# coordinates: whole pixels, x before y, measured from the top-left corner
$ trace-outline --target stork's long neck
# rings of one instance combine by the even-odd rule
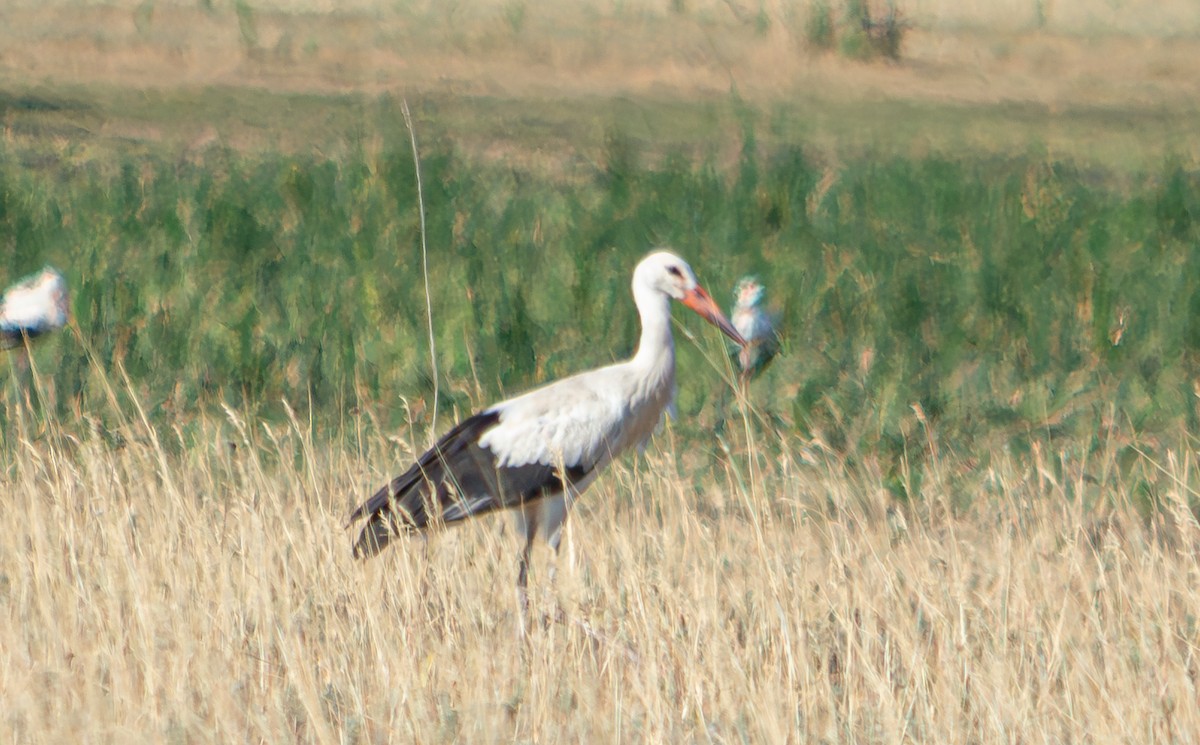
[[[643,376],[648,385],[655,386],[660,383],[673,384],[674,366],[675,361],[673,339],[670,323],[670,298],[661,292],[635,284],[634,297],[641,321],[641,335],[637,351],[630,364]]]

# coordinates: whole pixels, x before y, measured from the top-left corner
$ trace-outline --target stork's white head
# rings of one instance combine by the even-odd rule
[[[724,315],[708,293],[700,286],[691,267],[681,258],[670,251],[660,250],[650,254],[639,263],[634,272],[632,284],[635,298],[648,292],[659,294],[679,301],[714,325],[736,343],[745,347],[747,342]]]
[[[635,289],[639,286],[657,291],[677,300],[683,300],[689,291],[694,290],[699,284],[690,266],[680,257],[669,251],[659,250],[648,255],[638,264],[634,272],[633,283]]]
[[[758,278],[752,275],[748,275],[739,280],[735,288],[735,303],[737,307],[746,309],[753,308],[762,302],[764,295],[764,288]]]

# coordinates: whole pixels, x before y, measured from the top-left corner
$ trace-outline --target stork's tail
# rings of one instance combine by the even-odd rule
[[[387,547],[394,538],[425,528],[429,522],[429,514],[424,496],[426,491],[420,488],[410,489],[406,494],[393,495],[390,484],[352,513],[347,526],[365,515],[367,520],[354,545],[353,554],[355,558],[362,559],[373,557]]]
[[[377,515],[371,518],[360,533],[353,549],[353,556],[357,559],[369,558],[381,552],[390,542],[396,530],[390,525],[390,521]]]
[[[371,557],[383,550],[395,537],[430,527],[431,523],[452,522],[495,508],[499,503],[488,494],[474,494],[463,500],[451,499],[449,485],[458,482],[455,474],[473,473],[479,469],[478,448],[472,449],[480,435],[499,420],[499,414],[492,409],[465,419],[443,437],[410,468],[377,492],[350,515],[348,524],[365,517],[367,521],[354,546],[354,556],[358,558]]]

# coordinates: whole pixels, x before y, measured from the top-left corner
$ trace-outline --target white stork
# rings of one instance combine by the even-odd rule
[[[528,567],[533,541],[540,533],[556,552],[570,506],[612,460],[633,446],[642,446],[653,433],[674,396],[675,356],[671,329],[670,300],[675,298],[707,320],[740,345],[746,342],[699,283],[689,265],[675,254],[660,250],[645,257],[633,271],[632,290],[642,327],[638,350],[630,360],[571,376],[492,406],[462,421],[445,435],[409,469],[352,512],[349,525],[362,517],[368,519],[354,546],[355,557],[375,556],[396,535],[458,521],[498,509],[513,508],[525,542],[520,558],[517,584],[523,612],[527,605],[526,594]]]
[[[748,275],[739,280],[735,288],[735,305],[731,314],[733,325],[748,342],[737,350],[738,365],[741,371],[739,376],[743,386],[747,385],[751,379],[762,372],[779,351],[779,339],[771,318],[761,307],[766,290],[757,277]]]
[[[60,328],[67,323],[69,316],[69,294],[65,280],[57,270],[47,266],[39,273],[26,278],[9,288],[0,301],[0,348],[7,349],[23,346],[25,342]]]

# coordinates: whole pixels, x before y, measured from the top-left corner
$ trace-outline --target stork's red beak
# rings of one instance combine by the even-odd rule
[[[710,295],[699,285],[685,294],[681,301],[685,305],[722,331],[727,336],[740,346],[745,347],[748,343],[725,316]]]

